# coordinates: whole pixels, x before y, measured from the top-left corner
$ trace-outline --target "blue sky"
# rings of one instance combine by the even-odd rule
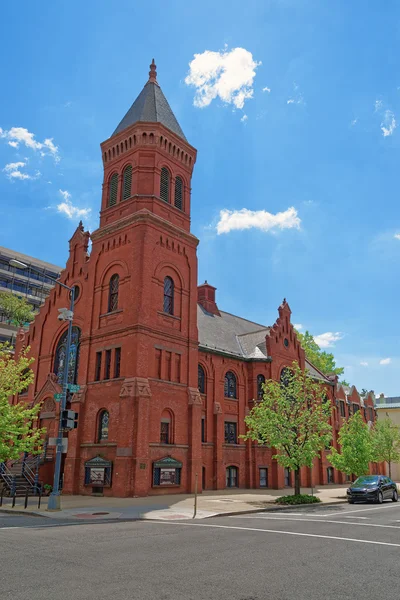
[[[400,365],[398,312],[400,242],[399,175],[400,63],[399,43],[400,5],[394,1],[380,2],[304,0],[248,0],[245,6],[236,0],[204,0],[200,3],[153,0],[152,4],[121,0],[114,4],[106,1],[25,3],[8,3],[1,8],[2,21],[19,25],[3,28],[0,41],[2,90],[0,106],[0,244],[61,265],[65,264],[69,239],[81,217],[89,230],[97,227],[102,181],[100,142],[108,138],[146,82],[149,62],[154,55],[158,69],[158,80],[189,141],[199,150],[192,185],[192,230],[199,238],[199,279],[216,285],[219,308],[270,325],[284,296],[291,306],[293,322],[310,330],[336,356],[338,364],[346,367],[345,377],[355,385],[391,395],[400,395],[397,373]]]

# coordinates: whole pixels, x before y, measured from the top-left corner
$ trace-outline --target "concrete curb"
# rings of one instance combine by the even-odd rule
[[[207,518],[219,517],[230,516],[238,516],[247,514],[251,514],[265,512],[278,512],[284,510],[298,510],[302,507],[322,507],[338,505],[347,503],[347,500],[341,500],[339,501],[331,502],[311,503],[307,504],[291,505],[284,505],[272,504],[268,507],[248,510],[244,511],[236,512],[230,512],[220,513],[216,514],[211,517],[204,517]]]
[[[5,508],[1,507],[0,509],[0,513],[12,514],[21,515],[25,515],[34,516],[38,517],[51,518],[49,515],[39,514],[36,512],[32,510],[26,509],[21,509]]]

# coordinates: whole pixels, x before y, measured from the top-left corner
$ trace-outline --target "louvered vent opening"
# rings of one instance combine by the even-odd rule
[[[181,178],[177,177],[175,181],[175,199],[174,203],[176,208],[182,210],[183,206],[183,182]]]
[[[125,200],[131,197],[132,175],[132,166],[130,165],[125,168],[124,172],[123,183],[123,200]]]
[[[168,203],[169,201],[169,183],[170,177],[169,172],[164,166],[161,170],[160,191],[160,198],[164,201]]]
[[[117,201],[118,183],[118,176],[115,172],[115,174],[113,174],[110,181],[109,196],[109,205],[110,207],[115,205]]]

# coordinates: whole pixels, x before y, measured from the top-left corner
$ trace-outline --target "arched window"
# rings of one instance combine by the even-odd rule
[[[284,367],[281,372],[280,379],[281,385],[285,387],[287,387],[291,379],[292,375],[293,375],[291,370],[289,368],[285,367]]]
[[[170,174],[167,168],[164,166],[161,170],[160,187],[160,199],[168,203],[169,201],[169,196],[170,178]]]
[[[108,308],[108,312],[112,312],[117,310],[118,306],[119,284],[119,274],[115,274],[110,278],[109,287]]]
[[[175,194],[174,203],[175,207],[181,210],[182,210],[183,206],[183,182],[182,178],[178,176],[175,180]]]
[[[167,276],[164,280],[164,296],[163,311],[168,314],[173,315],[174,311],[174,283],[171,277]]]
[[[110,180],[109,189],[109,197],[108,206],[110,207],[115,205],[117,201],[118,185],[118,175],[119,174],[115,173],[111,176]]]
[[[257,396],[258,400],[262,400],[264,391],[263,390],[263,384],[265,384],[265,376],[261,374],[260,374],[258,375],[257,376]]]
[[[70,349],[70,353],[68,361],[68,383],[76,383],[77,379],[79,364],[79,356],[80,338],[81,330],[77,327],[72,327],[72,333]],[[68,332],[65,331],[58,342],[55,354],[54,367],[54,373],[56,374],[58,383],[62,386],[65,366],[67,360],[66,349]]]
[[[164,410],[161,417],[160,428],[160,443],[165,444],[173,444],[173,433],[172,429],[173,425],[172,420],[172,413],[168,410]]]
[[[226,397],[233,398],[237,398],[237,385],[236,376],[230,371],[228,371],[225,376],[224,387],[224,396]]]
[[[98,423],[98,431],[97,442],[100,442],[108,440],[109,419],[109,415],[108,411],[104,410],[100,412]]]
[[[199,363],[198,368],[198,388],[200,392],[200,393],[205,394],[206,392],[206,383],[205,372],[202,366]]]
[[[123,176],[123,192],[122,199],[125,200],[131,197],[132,172],[132,167],[133,166],[129,165],[124,169]]]

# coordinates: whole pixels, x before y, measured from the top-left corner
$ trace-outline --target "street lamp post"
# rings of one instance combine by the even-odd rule
[[[62,418],[63,412],[66,408],[68,381],[68,373],[72,335],[74,303],[74,289],[49,276],[45,275],[48,279],[68,290],[70,295],[70,309],[59,309],[60,314],[58,320],[68,320],[68,327],[66,347],[66,356],[64,366],[62,389],[62,395],[60,405],[58,431],[56,446],[56,457],[54,475],[53,488],[48,501],[48,510],[61,510],[60,485],[61,464],[63,445],[63,435]],[[26,269],[28,265],[15,259],[9,261],[9,265],[22,269]]]

